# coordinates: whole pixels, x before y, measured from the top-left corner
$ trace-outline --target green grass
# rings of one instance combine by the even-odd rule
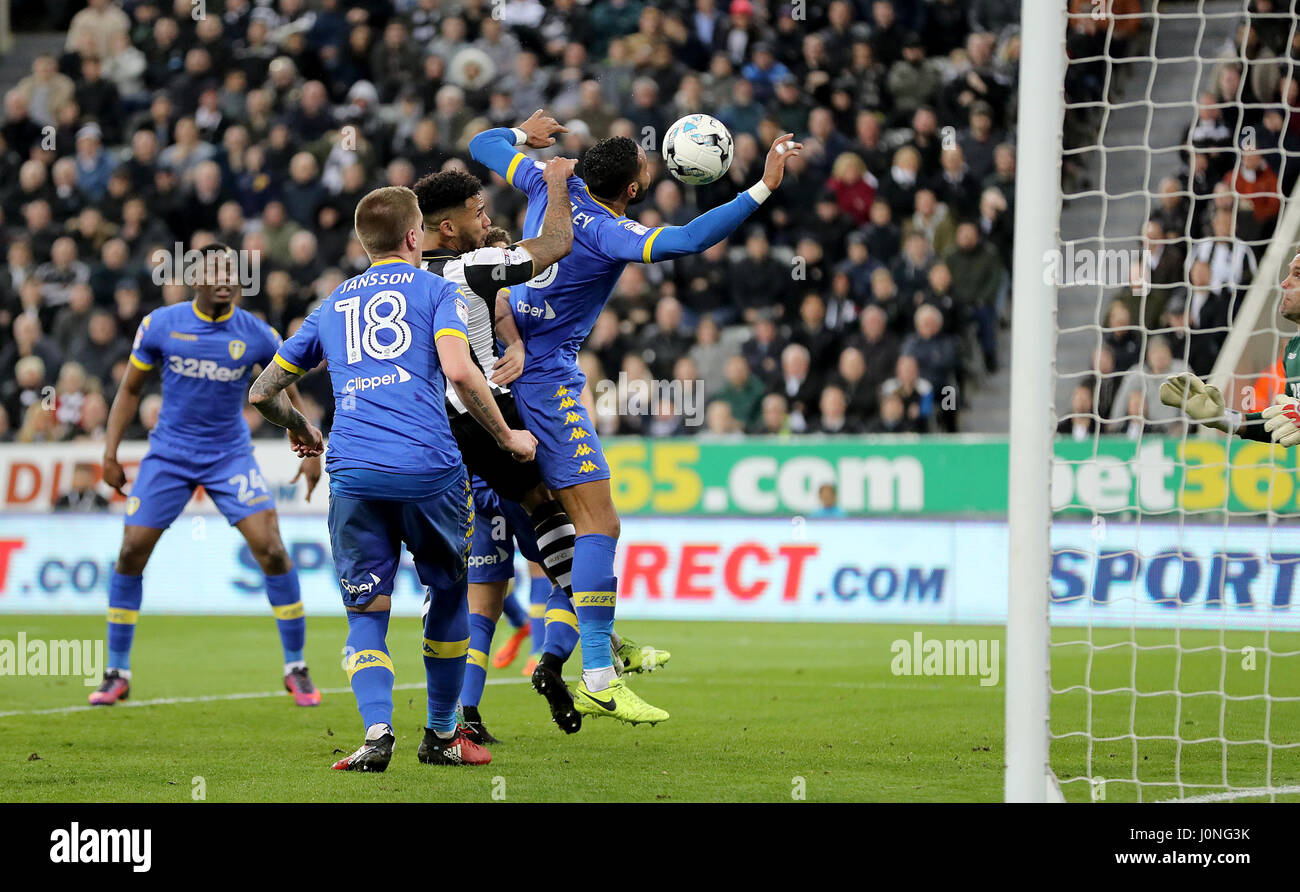
[[[32,714],[85,703],[88,690],[80,678],[0,676],[0,714],[0,742],[0,801],[191,801],[194,777],[202,777],[207,801],[491,801],[495,792],[512,801],[791,801],[796,778],[804,778],[808,801],[997,801],[1003,792],[1003,684],[983,688],[975,677],[894,676],[891,642],[911,639],[916,627],[899,625],[628,622],[626,633],[674,652],[665,671],[632,679],[635,690],[673,715],[658,727],[627,727],[608,719],[588,720],[579,734],[565,737],[550,721],[543,702],[513,669],[492,672],[482,708],[492,730],[506,742],[493,747],[493,764],[480,770],[422,767],[414,760],[424,715],[423,689],[396,692],[398,747],[388,773],[376,776],[331,772],[331,762],[360,743],[360,722],[350,692],[328,693],[319,709],[297,709],[283,696]],[[274,691],[279,683],[279,650],[270,618],[143,616],[135,652],[133,701]],[[1054,744],[1052,764],[1060,777],[1106,777],[1108,801],[1137,798],[1138,787],[1124,779],[1157,782],[1175,779],[1173,742],[1126,739],[1094,743],[1090,765],[1086,745],[1069,737]],[[1231,694],[1261,692],[1268,653],[1260,652],[1257,670],[1241,670],[1240,646],[1262,644],[1262,634],[1228,635],[1229,652],[1183,653],[1182,691],[1217,689],[1221,672]],[[346,629],[341,617],[311,617],[307,654],[322,688],[347,688],[339,657]],[[0,639],[79,639],[104,635],[97,617],[5,617]],[[423,684],[417,620],[394,619],[390,633],[399,684]],[[1127,687],[1133,672],[1133,647],[1092,652],[1093,687]],[[1138,651],[1137,689],[1171,691],[1176,652],[1171,648]],[[1219,736],[1218,700],[1184,696],[1177,722],[1185,737]],[[1097,734],[1127,735],[1131,694],[1094,696],[1091,721]],[[1217,782],[1222,762],[1218,743],[1182,746],[1183,782]],[[1264,783],[1266,746],[1242,743],[1231,747],[1229,781],[1242,787]],[[1176,724],[1174,694],[1140,699],[1137,731],[1144,736],[1169,735]],[[1223,732],[1234,741],[1263,738],[1265,711],[1260,701],[1230,703]],[[1057,734],[1087,727],[1087,697],[1062,693],[1053,699],[1053,727]],[[1300,711],[1293,702],[1273,704],[1267,734],[1274,743],[1300,741]],[[1082,682],[1089,667],[1084,647],[1054,648],[1056,686]],[[1300,695],[1300,657],[1273,657],[1269,675],[1273,695]],[[1273,784],[1300,783],[1300,750],[1273,750]],[[1001,628],[920,626],[925,638],[1004,638]],[[1183,648],[1218,645],[1218,633],[1182,633]],[[1270,639],[1273,651],[1300,650],[1300,635]],[[1144,647],[1173,643],[1172,633],[1142,632]],[[1176,797],[1178,788],[1144,787],[1143,799]],[[1066,784],[1067,798],[1089,799],[1088,783]],[[1127,633],[1096,632],[1096,642],[1126,641]],[[1057,630],[1058,641],[1084,637],[1080,630]]]

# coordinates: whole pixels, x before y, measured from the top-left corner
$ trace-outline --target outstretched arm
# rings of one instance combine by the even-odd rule
[[[729,202],[711,210],[680,227],[661,227],[651,231],[641,245],[641,256],[626,258],[647,263],[684,256],[702,251],[732,234],[782,182],[786,161],[801,152],[803,144],[794,142],[792,132],[778,137],[770,147],[762,180]]]
[[[514,178],[515,171],[527,161],[526,156],[516,150],[516,146],[525,145],[534,148],[545,148],[555,144],[554,134],[568,132],[556,120],[539,109],[517,128],[494,128],[478,134],[471,141],[469,146],[472,157],[502,177],[513,186],[519,187]]]
[[[286,391],[301,375],[285,368],[278,362],[271,362],[262,372],[254,383],[249,394],[249,402],[269,421],[289,431],[290,444],[295,453],[305,458],[320,455],[324,448],[322,435],[291,402]]]

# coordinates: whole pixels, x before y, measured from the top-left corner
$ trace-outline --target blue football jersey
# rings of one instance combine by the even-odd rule
[[[438,474],[461,468],[462,461],[451,431],[444,403],[445,382],[435,345],[436,338],[447,334],[467,340],[468,298],[447,280],[398,260],[385,260],[339,285],[283,344],[273,359],[290,372],[301,374],[326,361],[337,405],[326,457],[328,470],[359,469],[411,475]]]
[[[151,449],[187,453],[224,453],[251,449],[250,433],[242,414],[253,366],[269,364],[281,342],[280,336],[266,322],[238,307],[217,318],[204,316],[191,301],[159,308],[144,318],[137,331],[129,362],[143,370],[160,369],[163,401],[159,422],[150,436]]]
[[[663,227],[651,229],[615,213],[593,197],[580,178],[570,177],[568,184],[575,238],[571,253],[526,283],[511,288],[511,307],[525,344],[525,366],[520,382],[565,380],[575,372],[577,354],[628,262],[650,262],[651,246]],[[509,170],[508,182],[527,193],[529,200],[522,237],[531,238],[539,234],[548,203],[541,162],[530,160],[519,154]]]

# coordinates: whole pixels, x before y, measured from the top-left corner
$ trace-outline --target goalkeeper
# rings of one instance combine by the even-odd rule
[[[1300,379],[1300,333],[1289,340],[1284,353],[1284,367],[1287,393],[1278,394],[1273,405],[1260,412],[1245,413],[1227,408],[1225,399],[1217,388],[1206,384],[1194,375],[1187,373],[1171,376],[1160,387],[1160,399],[1166,405],[1182,409],[1191,420],[1227,433],[1262,442],[1274,442],[1284,447],[1290,447],[1300,443],[1300,400],[1291,394],[1300,392],[1300,384],[1289,383]],[[1300,324],[1300,252],[1290,262],[1287,275],[1280,285],[1283,294],[1279,309],[1280,316],[1291,322]]]

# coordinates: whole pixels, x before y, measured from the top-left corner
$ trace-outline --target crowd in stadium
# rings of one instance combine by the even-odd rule
[[[1168,375],[1188,371],[1203,378],[1210,373],[1278,221],[1283,198],[1290,195],[1300,172],[1300,36],[1288,5],[1274,0],[1253,0],[1212,69],[1189,128],[1180,171],[1158,181],[1149,218],[1139,236],[1143,262],[1130,273],[1130,285],[1106,295],[1102,307],[1100,341],[1092,358],[1092,375],[1075,386],[1070,407],[1060,407],[1059,432],[1083,439],[1097,432],[1139,437],[1151,433],[1179,433],[1185,428],[1181,411],[1160,403],[1159,386]],[[1071,58],[1142,55],[1150,50],[1138,45],[1137,18],[1123,42],[1110,41],[1084,17],[1072,18]],[[1102,86],[1091,63],[1072,65],[1066,88],[1072,102],[1082,103],[1103,98]],[[1286,382],[1280,367],[1260,371],[1247,401],[1258,407],[1268,406]],[[1075,115],[1073,137],[1078,146],[1096,140],[1083,115]]]
[[[377,185],[405,184],[447,165],[465,165],[487,183],[493,220],[519,238],[524,198],[469,159],[467,142],[486,127],[514,124],[543,106],[569,128],[554,150],[579,157],[599,137],[623,133],[651,146],[681,114],[704,111],[723,120],[735,137],[730,173],[710,187],[685,187],[666,175],[655,151],[652,196],[631,211],[645,225],[682,223],[758,181],[767,145],[789,130],[809,148],[789,163],[785,183],[732,240],[682,260],[628,268],[580,357],[590,379],[698,381],[708,410],[695,420],[678,411],[600,416],[602,433],[731,434],[957,431],[966,390],[999,366],[998,336],[1010,299],[1019,0],[834,0],[830,2],[497,0],[91,0],[49,4],[50,29],[68,30],[64,52],[35,59],[29,76],[6,86],[0,142],[0,373],[4,374],[0,435],[25,442],[99,438],[137,326],[151,308],[188,299],[187,285],[164,277],[176,245],[192,249],[218,239],[261,258],[244,304],[287,335],[332,287],[368,264],[350,226],[358,199]],[[302,382],[310,407],[325,426],[333,409],[328,381],[320,371]],[[131,434],[143,437],[156,420],[160,396],[145,399]],[[281,435],[248,412],[255,437]]]

